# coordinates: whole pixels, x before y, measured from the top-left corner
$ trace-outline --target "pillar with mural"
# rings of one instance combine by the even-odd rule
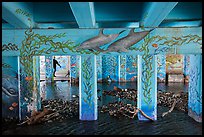
[[[79,118],[81,120],[97,120],[98,115],[97,108],[97,84],[96,65],[96,56],[94,55],[82,55],[79,60],[79,71],[80,75],[79,80]]]
[[[202,122],[202,55],[198,54],[193,54],[195,55],[190,55],[189,75],[189,79],[188,96],[188,115],[198,122]]]
[[[138,91],[137,96],[138,96],[137,103],[137,107],[142,110],[145,114],[155,120],[157,120],[157,71],[156,56],[154,55],[144,54],[141,56],[142,55],[138,55],[138,82],[137,87]],[[139,113],[138,115],[138,119],[141,120],[149,120]]]

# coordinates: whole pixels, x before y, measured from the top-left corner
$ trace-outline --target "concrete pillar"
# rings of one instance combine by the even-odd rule
[[[137,71],[137,56],[135,55],[126,55],[126,79],[127,83],[129,81],[136,81]]]
[[[189,80],[189,70],[190,60],[190,56],[188,55],[184,55],[184,68],[183,73],[184,71],[184,76],[185,80],[184,78],[184,83],[188,82]]]
[[[194,55],[190,55],[189,75],[189,79],[188,98],[188,115],[198,122],[202,122],[202,55],[198,54]]]
[[[20,104],[19,116],[20,120],[22,120],[26,118],[26,116],[30,116],[30,115],[33,110],[37,110],[40,109],[40,82],[40,77],[39,68],[40,70],[39,63],[39,57],[27,56],[22,56],[24,57],[19,57],[20,61],[19,68],[20,66],[20,77],[19,86],[20,90],[19,94],[20,100],[19,106]]]
[[[145,114],[152,118],[152,119],[157,120],[157,71],[156,56],[154,55],[149,55],[144,54],[143,56],[139,55],[138,56],[138,82],[137,86],[138,92],[137,107],[142,110]],[[139,113],[138,115],[138,119],[141,120],[148,120]]]
[[[119,64],[119,82],[126,82],[126,55],[119,55],[119,61],[120,59]]]
[[[80,57],[76,55],[72,55],[70,58],[70,74],[71,78],[70,76],[71,79],[71,83],[75,82],[72,80],[77,80],[75,79],[79,78],[79,59]]]
[[[38,56],[34,56],[33,59],[33,81],[34,79],[33,83],[34,81],[33,85],[34,83],[33,96],[35,104],[35,110],[37,110],[41,109],[41,103],[40,88],[40,57]]]
[[[96,60],[96,56],[94,55],[82,55],[79,59],[79,71],[80,75],[79,80],[79,119],[82,120],[97,120],[98,115],[97,108],[97,85]]]
[[[53,61],[52,56],[45,56],[45,79],[46,83],[50,83],[54,81],[53,72]]]
[[[165,82],[166,78],[166,55],[157,55],[157,76],[158,82]]]
[[[102,57],[103,56],[100,55],[96,56],[97,70],[97,80],[98,82],[102,82]]]

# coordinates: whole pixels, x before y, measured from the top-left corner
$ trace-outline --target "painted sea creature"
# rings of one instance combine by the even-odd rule
[[[158,44],[155,43],[151,45],[154,47],[155,48],[159,47],[158,46]]]
[[[17,96],[18,94],[18,82],[17,78],[2,78],[2,92],[8,96]]]
[[[128,52],[128,48],[132,46],[137,43],[150,33],[153,29],[149,30],[150,31],[134,32],[134,28],[132,28],[127,36],[124,37],[116,41],[109,46],[108,49],[103,52],[103,53],[112,52]]]
[[[77,51],[82,50],[86,50],[86,49],[90,50],[94,50],[92,49],[102,52],[103,50],[99,48],[99,47],[111,42],[112,41],[118,37],[121,33],[125,31],[125,30],[122,31],[116,34],[112,34],[108,35],[103,34],[103,29],[101,29],[98,36],[91,38],[85,41],[78,47],[76,47],[76,49]]]
[[[71,67],[75,67],[76,65],[77,64],[72,64]]]
[[[14,102],[12,103],[12,107],[17,107],[18,105],[18,103]]]
[[[31,81],[32,79],[32,77],[29,77],[29,76],[24,79],[27,81]]]

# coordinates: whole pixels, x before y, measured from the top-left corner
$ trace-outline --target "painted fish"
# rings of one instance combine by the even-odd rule
[[[29,77],[29,76],[24,79],[27,81],[31,81],[32,79],[32,77]]]
[[[155,48],[159,47],[158,46],[158,44],[155,44],[155,43],[151,45]]]
[[[121,33],[125,31],[125,30],[122,31],[116,34],[112,34],[108,35],[103,34],[103,29],[101,29],[98,36],[91,38],[85,41],[78,47],[76,47],[76,49],[77,51],[82,50],[86,50],[86,49],[90,50],[94,50],[92,49],[102,52],[103,50],[99,48],[99,47],[111,42],[112,41],[118,37]]]
[[[75,67],[76,65],[77,64],[72,64],[71,67]]]
[[[138,32],[134,32],[134,28],[132,29],[131,29],[128,35],[116,41],[109,46],[108,49],[103,52],[103,53],[112,52],[128,52],[128,48],[132,46],[137,43],[149,34],[153,29],[152,29],[148,31]]]
[[[18,103],[14,102],[13,104],[12,102],[12,107],[17,107],[18,105]]]

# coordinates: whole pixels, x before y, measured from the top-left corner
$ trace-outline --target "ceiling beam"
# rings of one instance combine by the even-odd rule
[[[94,8],[94,3],[92,2],[69,2],[69,4],[70,6],[77,23],[78,23],[79,28],[94,28],[96,25],[95,17]]]
[[[26,2],[2,2],[2,18],[6,21],[11,25],[15,27],[16,28],[29,28],[30,26],[30,25],[34,26],[34,23],[32,14],[32,10],[33,10],[31,5],[30,4],[32,3]],[[30,18],[31,24],[30,24],[28,20],[28,17],[24,15],[20,14],[17,14],[16,11],[17,9],[21,9],[19,10],[24,11],[30,15]]]
[[[145,13],[144,13],[141,21],[140,24],[141,27],[158,27],[160,24],[166,17],[177,4],[179,2],[152,2],[148,3],[150,5],[148,5],[146,10]]]

